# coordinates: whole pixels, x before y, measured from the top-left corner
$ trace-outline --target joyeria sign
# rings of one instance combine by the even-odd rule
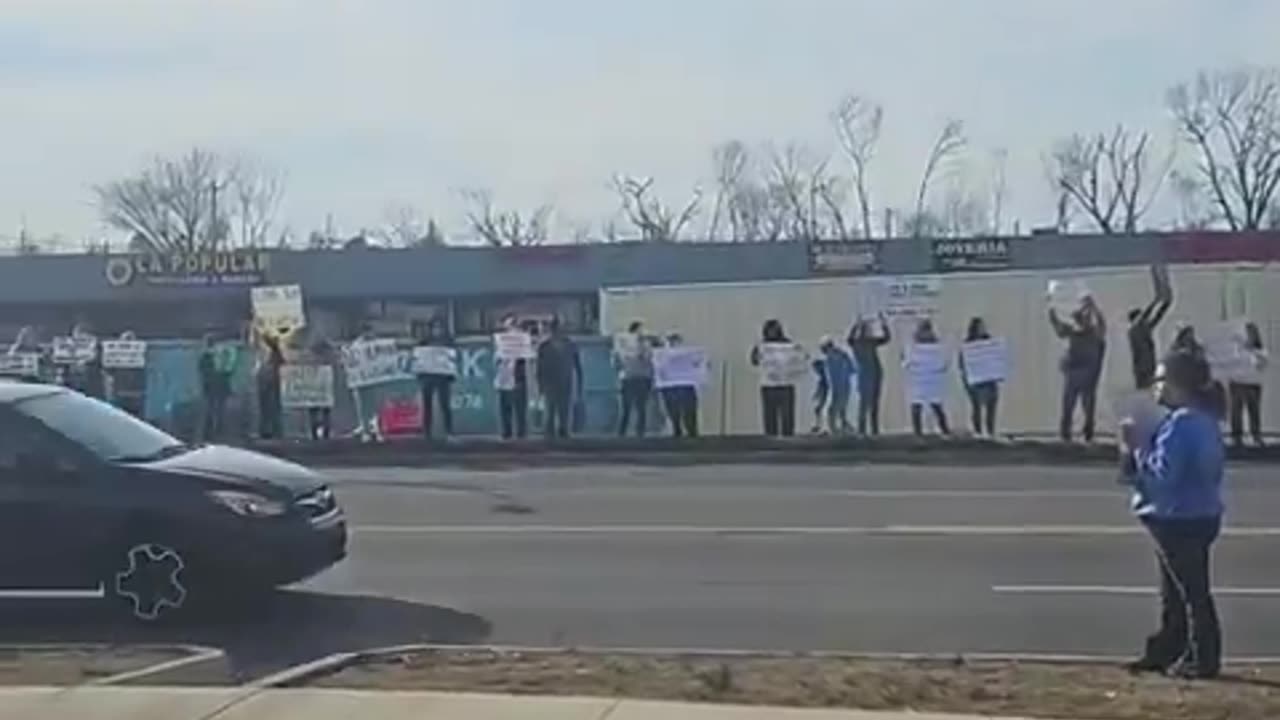
[[[264,282],[270,266],[270,254],[262,251],[207,251],[209,252],[121,255],[108,257],[104,271],[107,282],[115,288],[137,284],[179,286],[254,285]]]

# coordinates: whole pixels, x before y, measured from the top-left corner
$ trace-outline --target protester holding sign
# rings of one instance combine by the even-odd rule
[[[45,355],[36,339],[34,330],[28,326],[23,326],[19,331],[14,341],[8,348],[6,352],[6,365],[10,368],[13,375],[23,382],[34,383],[40,382],[47,363]]]
[[[522,439],[527,437],[528,419],[528,361],[533,355],[531,333],[522,328],[518,327],[514,316],[506,316],[502,322],[502,331],[495,336],[495,359],[494,386],[498,393],[501,430],[503,439],[510,439],[514,436]]]
[[[569,438],[574,396],[582,398],[583,378],[581,358],[577,345],[565,332],[559,318],[554,316],[549,323],[550,336],[539,345],[536,359],[538,385],[545,401],[546,415],[544,430],[547,438]]]
[[[429,439],[433,433],[434,405],[438,399],[444,435],[449,438],[453,433],[452,400],[452,388],[456,378],[456,346],[442,319],[437,317],[425,325],[416,322],[413,333],[417,339],[414,353],[417,376],[420,387],[423,418],[423,436]]]
[[[1154,332],[1172,305],[1173,297],[1166,270],[1161,265],[1152,266],[1152,274],[1155,296],[1151,303],[1144,308],[1133,308],[1128,315],[1129,323],[1128,336],[1130,347],[1135,387],[1139,390],[1147,390],[1153,385],[1156,368],[1156,351]]]
[[[913,345],[909,346],[904,355],[904,365],[909,386],[911,419],[914,435],[923,436],[923,408],[926,404],[931,407],[940,433],[945,436],[950,434],[948,419],[944,408],[945,384],[948,364],[944,350],[940,344],[931,320],[926,318],[919,321],[913,340]]]
[[[281,386],[281,370],[286,361],[282,347],[292,335],[284,336],[252,325],[250,331],[250,336],[257,348],[258,353],[255,370],[258,404],[259,438],[265,440],[280,439],[283,435],[283,410]],[[296,332],[301,328],[295,327],[289,333]]]
[[[877,319],[861,318],[852,328],[848,339],[858,370],[859,405],[858,410],[858,431],[860,435],[880,435],[879,417],[883,382],[883,368],[879,355],[880,348],[890,343],[892,338],[887,318],[882,314]]]
[[[132,331],[127,331],[114,341],[103,341],[102,346],[103,367],[110,373],[112,382],[111,399],[122,409],[136,417],[142,417],[145,405],[144,400],[146,380],[146,343],[137,340],[136,336]]]
[[[830,336],[824,336],[820,342],[820,351],[822,355],[822,365],[830,399],[827,410],[827,429],[832,434],[847,434],[852,428],[847,416],[849,403],[851,398],[854,378],[858,375],[858,367],[850,354],[839,348]]]
[[[1102,313],[1091,296],[1086,295],[1079,306],[1072,314],[1070,322],[1061,320],[1055,307],[1050,307],[1048,314],[1050,323],[1058,337],[1067,340],[1067,350],[1060,364],[1064,378],[1060,422],[1060,437],[1065,442],[1072,441],[1075,407],[1081,404],[1084,414],[1083,435],[1086,442],[1092,442],[1095,435],[1097,393],[1102,373],[1106,348],[1106,324]]]
[[[698,438],[698,389],[707,379],[707,361],[705,349],[684,346],[682,335],[670,332],[666,339],[666,347],[655,351],[655,381],[663,400],[674,437]]]
[[[1240,361],[1237,369],[1230,378],[1229,388],[1232,441],[1237,447],[1243,444],[1244,418],[1247,414],[1251,437],[1258,446],[1263,446],[1261,407],[1262,385],[1269,358],[1262,341],[1260,330],[1254,322],[1246,322],[1243,327],[1243,336],[1239,338],[1239,349]]]
[[[1004,380],[1007,370],[1007,349],[1003,339],[992,339],[982,317],[974,317],[970,321],[960,356],[960,370],[970,399],[972,428],[975,435],[995,437],[995,431],[1000,382]]]
[[[285,366],[282,370],[282,391],[283,405],[288,408],[306,410],[309,436],[313,440],[328,440],[332,435],[332,410],[335,403],[334,390],[334,370],[336,355],[332,345],[326,338],[318,337],[303,352],[297,362]]]
[[[795,432],[796,383],[808,372],[808,357],[802,348],[788,339],[780,321],[771,318],[762,326],[762,341],[751,350],[751,363],[760,369],[761,403],[765,435],[772,437],[792,437]]]
[[[211,442],[220,438],[223,431],[226,405],[231,393],[232,377],[234,367],[223,361],[212,334],[206,334],[198,361],[197,371],[200,379],[203,403],[202,439],[206,442]]]
[[[643,333],[643,324],[637,321],[630,324],[627,332],[616,337],[614,342],[613,361],[619,376],[621,400],[621,412],[618,430],[619,437],[625,436],[632,417],[637,420],[637,436],[644,437],[647,429],[648,406],[654,387],[652,350],[649,340]]]

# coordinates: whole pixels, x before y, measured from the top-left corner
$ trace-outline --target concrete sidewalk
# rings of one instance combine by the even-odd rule
[[[817,720],[980,720],[970,716],[829,710],[794,710],[766,707],[745,707],[667,703],[597,698],[543,698],[415,692],[370,692],[334,690],[281,690],[259,691],[247,688],[84,688],[68,689],[28,688],[0,689],[0,717],[9,720],[345,720],[581,720]]]

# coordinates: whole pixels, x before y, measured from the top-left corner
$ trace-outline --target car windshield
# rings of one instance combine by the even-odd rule
[[[41,422],[54,431],[81,446],[101,459],[124,462],[139,462],[158,459],[187,449],[185,444],[159,429],[107,404],[76,393],[60,392],[35,397],[16,403],[18,411]]]

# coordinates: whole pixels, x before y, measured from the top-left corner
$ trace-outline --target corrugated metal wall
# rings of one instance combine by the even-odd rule
[[[757,378],[747,356],[765,318],[780,318],[792,339],[813,348],[823,334],[846,337],[865,277],[826,280],[609,289],[602,293],[602,331],[616,333],[634,319],[642,319],[653,332],[681,331],[688,343],[707,347],[715,362],[714,382],[703,392],[702,420],[708,433],[744,434],[760,432]],[[1146,266],[1062,272],[1018,272],[946,275],[943,279],[942,302],[936,324],[946,343],[956,349],[970,317],[984,316],[993,335],[1008,337],[1012,349],[1013,376],[1002,388],[1000,423],[1003,432],[1056,434],[1061,381],[1057,366],[1064,347],[1046,322],[1046,290],[1049,280],[1084,278],[1106,312],[1110,337],[1099,414],[1101,428],[1112,428],[1111,402],[1132,384],[1125,317],[1129,309],[1149,303],[1153,291]],[[1268,348],[1275,348],[1280,340],[1280,271],[1273,267],[1181,266],[1170,269],[1177,302],[1157,335],[1161,348],[1166,347],[1179,320],[1204,328],[1230,316],[1246,315],[1258,322]],[[908,428],[907,407],[900,369],[901,340],[909,337],[914,324],[904,321],[894,326],[894,342],[881,353],[887,370],[881,421],[886,433]],[[1270,431],[1280,431],[1280,366],[1272,363],[1264,396],[1264,422]],[[948,410],[955,428],[968,427],[968,401],[957,371],[952,382]],[[799,426],[809,426],[812,379],[800,388]]]

